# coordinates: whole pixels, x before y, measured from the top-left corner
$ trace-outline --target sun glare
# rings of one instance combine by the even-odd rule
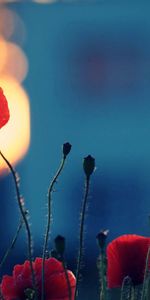
[[[10,119],[8,123],[0,130],[0,148],[3,153],[9,160],[13,165],[15,164],[24,156],[28,149],[30,141],[30,111],[28,97],[26,93],[22,87],[21,87],[17,81],[10,77],[6,77],[4,78],[0,78],[0,85],[3,89],[5,95],[7,99],[10,112]],[[6,165],[0,157],[1,172],[7,169]]]

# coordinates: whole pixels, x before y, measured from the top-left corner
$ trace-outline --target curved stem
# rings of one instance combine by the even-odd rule
[[[4,255],[0,263],[0,271],[3,266],[9,254],[14,247],[15,244],[19,235],[21,228],[22,230],[23,223],[24,223],[22,219],[21,219],[16,231],[16,232],[10,244],[10,245],[4,254]]]
[[[0,150],[0,154],[6,163],[10,170],[12,174],[14,180],[16,191],[17,196],[17,200],[21,215],[25,225],[27,234],[28,242],[28,253],[30,266],[32,279],[33,288],[35,291],[35,298],[37,297],[37,293],[35,277],[33,266],[32,257],[32,243],[31,234],[27,218],[26,219],[26,214],[23,207],[21,199],[20,191],[19,188],[17,175],[14,169],[11,164],[6,158]]]
[[[50,184],[48,191],[48,213],[47,222],[45,238],[44,243],[43,249],[42,262],[42,288],[41,299],[44,300],[44,287],[45,273],[44,275],[45,267],[45,261],[47,248],[49,235],[50,231],[51,221],[51,204],[52,200],[51,195],[53,191],[54,184],[55,184],[64,166],[65,161],[66,157],[67,156],[63,156],[62,160],[58,169],[55,175]]]
[[[134,291],[133,289],[133,285],[130,277],[128,276],[126,276],[123,280],[122,286],[121,289],[121,300],[125,300],[127,299],[132,300],[132,296]]]
[[[75,296],[75,300],[77,297],[78,288],[79,282],[79,278],[81,263],[83,249],[83,245],[84,229],[85,216],[86,210],[87,201],[89,190],[89,185],[90,177],[88,176],[86,176],[85,185],[85,192],[83,200],[83,203],[81,211],[81,220],[80,224],[79,241],[79,250],[77,259],[77,263],[76,278],[76,283]]]

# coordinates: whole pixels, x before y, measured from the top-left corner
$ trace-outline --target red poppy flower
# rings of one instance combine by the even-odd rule
[[[5,96],[4,96],[2,88],[0,86],[0,128],[1,128],[8,122],[10,115],[9,116],[9,111],[7,101]]]
[[[15,299],[20,300],[25,300],[26,298],[25,294],[28,289],[32,289],[31,271],[29,261],[25,261],[23,265],[15,265],[12,276],[4,275],[2,281],[1,286],[1,290],[4,300],[13,300]],[[50,258],[45,260],[45,300],[69,300],[69,296],[68,287],[64,270],[61,262],[54,258]],[[36,258],[33,263],[33,267],[35,272],[36,281],[38,292],[38,298],[41,299],[41,284],[42,262],[42,258]],[[76,282],[74,275],[71,271],[67,271],[70,284],[72,292],[72,300],[74,299],[75,286]]]
[[[150,238],[145,237],[131,234],[132,235],[124,235],[117,238],[110,243],[107,248],[107,256],[108,262],[107,275],[108,287],[111,288],[121,287],[123,280],[126,276],[130,277],[134,285],[142,284],[144,278],[144,274],[146,261],[147,252],[150,245]]]

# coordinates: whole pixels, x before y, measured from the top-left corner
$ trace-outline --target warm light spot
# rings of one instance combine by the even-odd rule
[[[56,0],[34,0],[32,1],[40,4],[54,3],[58,1]]]
[[[1,35],[2,35],[6,38],[8,39],[12,34],[14,30],[14,18],[15,14],[11,11],[5,8],[1,8],[0,11],[0,31]],[[3,2],[0,0],[0,3],[5,3]]]
[[[3,69],[5,65],[7,58],[7,44],[5,40],[1,37],[0,38],[0,74]]]
[[[11,10],[4,7],[1,7],[0,10],[0,33],[4,38],[8,40],[11,37],[13,37],[17,43],[21,44],[23,43],[26,36],[26,33],[25,26],[22,20],[18,14],[14,11],[11,11]],[[6,4],[6,0],[4,1]],[[0,4],[1,2],[1,0],[0,0]]]
[[[30,113],[28,97],[24,90],[15,80],[10,77],[0,78],[0,85],[3,89],[5,95],[8,101],[10,112],[10,119],[8,123],[0,130],[0,148],[3,153],[9,160],[13,165],[17,163],[24,156],[28,149],[30,141]],[[7,169],[6,165],[0,157],[0,174]]]
[[[13,43],[7,42],[5,44],[6,49],[3,51],[5,51],[4,56],[5,54],[5,63],[3,64],[3,68],[1,68],[0,72],[0,76],[10,76],[17,80],[17,81],[22,82],[26,76],[28,69],[28,65],[26,57],[24,53],[21,49],[20,47]]]
[[[0,4],[4,4],[9,3],[18,2],[22,0],[0,0]]]

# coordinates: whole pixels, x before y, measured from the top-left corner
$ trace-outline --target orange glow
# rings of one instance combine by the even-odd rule
[[[8,123],[0,131],[0,148],[3,153],[9,160],[13,165],[17,163],[24,156],[28,149],[30,141],[30,113],[28,97],[24,90],[13,78],[9,77],[0,78],[0,85],[3,89],[8,102],[10,113],[10,119]],[[7,169],[6,165],[0,157],[0,173]]]
[[[15,2],[19,2],[21,0],[0,0],[0,4],[3,4]]]
[[[2,7],[0,10],[0,32],[5,38],[9,38],[12,34],[14,31],[14,16],[15,14],[9,10],[7,9]],[[0,4],[1,2],[1,0],[0,0]]]
[[[3,38],[1,36],[0,39],[0,74],[3,69],[5,65],[7,58],[7,44]]]
[[[54,3],[58,1],[56,0],[34,0],[32,1],[40,4]]]
[[[7,42],[2,42],[3,48],[1,52],[5,59],[0,71],[0,76],[6,76],[8,75],[12,77],[18,81],[18,82],[22,82],[26,76],[28,69],[28,65],[26,57],[20,47],[13,43]]]

